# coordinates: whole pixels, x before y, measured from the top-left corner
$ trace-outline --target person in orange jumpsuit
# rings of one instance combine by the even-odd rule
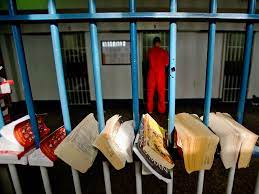
[[[147,110],[150,114],[151,113],[153,112],[154,100],[154,95],[157,90],[158,94],[158,112],[162,114],[166,112],[165,97],[166,75],[166,67],[167,67],[169,63],[169,59],[168,52],[159,46],[161,42],[159,37],[155,37],[153,40],[153,47],[149,49],[148,53],[149,67],[147,79]]]

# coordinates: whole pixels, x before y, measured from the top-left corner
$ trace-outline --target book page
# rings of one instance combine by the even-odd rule
[[[118,145],[127,161],[128,162],[133,162],[132,151],[133,144],[135,136],[133,126],[133,121],[127,121],[123,123],[122,123],[114,140],[114,142]]]

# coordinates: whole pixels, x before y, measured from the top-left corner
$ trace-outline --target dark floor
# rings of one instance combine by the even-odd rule
[[[67,194],[74,193],[72,178],[70,167],[65,164],[61,161],[57,161],[54,168],[48,168],[53,193]],[[227,185],[228,170],[225,170],[220,159],[217,156],[211,170],[205,172],[204,194],[224,193]],[[135,193],[135,177],[133,164],[129,164],[123,169],[119,171],[110,166],[112,190],[114,194],[119,193],[127,194]],[[105,193],[104,185],[101,161],[103,156],[98,156],[92,168],[86,174],[80,174],[81,185],[83,193]],[[174,170],[174,185],[173,189],[175,194],[196,193],[196,188],[198,173],[196,172],[189,174],[186,173],[182,160],[176,160]],[[233,189],[233,193],[253,193],[259,164],[259,159],[252,159],[249,168],[237,170]],[[39,167],[34,167],[17,165],[18,172],[24,193],[27,194],[44,193],[43,185],[41,180]],[[62,117],[59,104],[54,101],[49,103],[42,103],[36,104],[36,111],[39,113],[48,112],[48,117],[46,123],[53,130],[62,124]],[[115,103],[105,103],[105,120],[115,114],[120,114],[124,120],[132,119],[131,102],[117,102]],[[166,193],[166,184],[159,180],[153,176],[142,176],[143,193],[149,194],[154,193]],[[244,125],[255,133],[259,134],[259,107],[254,107],[247,103]],[[203,102],[198,100],[196,101],[177,101],[176,106],[176,112],[187,112],[202,115],[203,111]],[[76,106],[70,107],[71,122],[73,127],[77,125],[87,114],[91,112],[96,113],[95,105],[90,106]],[[10,183],[8,170],[6,165],[0,165],[0,193],[14,193]],[[212,111],[228,112],[234,116],[237,108],[237,104],[223,104],[219,102],[212,102]],[[26,113],[23,103],[18,105],[13,106],[13,111],[17,114],[13,117],[19,117]],[[152,115],[163,127],[167,128],[167,117],[156,114]],[[145,111],[141,104],[141,114]]]

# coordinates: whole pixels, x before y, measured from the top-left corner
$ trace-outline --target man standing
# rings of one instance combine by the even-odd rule
[[[168,52],[160,47],[161,42],[159,37],[155,37],[153,40],[153,47],[148,51],[149,69],[147,79],[147,111],[150,113],[154,112],[153,111],[153,104],[154,104],[153,100],[156,89],[158,93],[158,112],[162,114],[166,112],[165,100],[165,96],[166,74],[166,67],[167,67],[169,63],[169,59]]]

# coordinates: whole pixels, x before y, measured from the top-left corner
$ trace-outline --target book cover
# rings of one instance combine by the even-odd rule
[[[143,116],[140,124],[139,131],[136,137],[133,148],[134,153],[138,156],[141,161],[145,166],[150,171],[158,178],[168,183],[170,182],[172,178],[170,173],[170,169],[169,169],[164,166],[163,166],[151,157],[150,156],[144,149],[146,142],[144,136],[144,119]]]

